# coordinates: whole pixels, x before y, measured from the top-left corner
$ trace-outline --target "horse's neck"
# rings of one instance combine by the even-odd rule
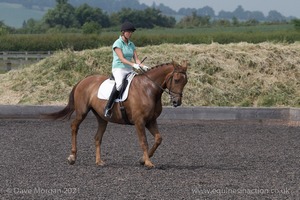
[[[173,67],[170,65],[162,65],[162,66],[155,68],[149,71],[148,71],[147,75],[151,80],[160,85],[163,87],[163,85],[162,85],[166,79],[167,75],[173,71]]]

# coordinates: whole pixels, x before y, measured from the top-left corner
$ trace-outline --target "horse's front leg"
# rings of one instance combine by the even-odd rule
[[[150,158],[154,155],[154,153],[161,143],[162,142],[162,138],[158,130],[158,126],[156,120],[155,121],[148,124],[146,126],[150,133],[154,136],[154,140],[155,140],[153,145],[149,152],[149,154],[148,154]]]
[[[143,163],[146,167],[150,168],[154,167],[154,166],[150,160],[148,152],[148,148],[149,149],[147,140],[145,132],[145,127],[143,123],[136,123],[135,126],[136,128],[139,141],[141,147],[143,152],[143,155],[142,160],[145,162]]]

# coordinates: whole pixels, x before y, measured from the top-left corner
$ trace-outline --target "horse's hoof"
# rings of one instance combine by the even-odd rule
[[[74,155],[70,155],[67,160],[68,160],[68,162],[70,165],[74,165],[76,160],[75,156]]]
[[[155,165],[151,164],[152,165],[145,165],[145,166],[147,169],[151,169],[155,168]]]
[[[145,162],[143,158],[142,157],[139,161],[140,165],[145,165]]]
[[[97,167],[98,166],[104,166],[105,164],[105,162],[101,160],[102,161],[96,162]]]
[[[151,169],[155,167],[151,162],[147,162],[144,164],[145,166],[146,167],[149,169]]]

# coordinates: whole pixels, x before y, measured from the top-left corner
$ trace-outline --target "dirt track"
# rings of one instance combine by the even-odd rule
[[[0,120],[0,199],[156,199],[300,199],[300,127],[293,127],[278,125],[240,124],[213,122],[184,122],[176,123],[168,121],[160,121],[160,130],[164,140],[152,160],[157,168],[149,170],[139,165],[138,159],[142,155],[133,126],[109,125],[103,139],[102,153],[106,166],[98,168],[95,164],[95,153],[93,138],[97,125],[95,120],[89,119],[82,124],[78,138],[78,159],[75,165],[68,166],[66,159],[70,152],[70,122],[29,120]],[[148,139],[152,145],[153,141],[149,134]]]

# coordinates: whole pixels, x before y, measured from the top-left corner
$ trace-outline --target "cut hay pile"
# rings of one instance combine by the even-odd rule
[[[255,44],[243,43],[222,45],[214,43],[209,45],[192,45],[188,44],[182,45],[165,44],[138,48],[138,52],[140,59],[147,57],[145,64],[151,66],[169,62],[173,60],[179,62],[183,60],[188,60],[190,65],[188,71],[189,81],[184,91],[183,106],[245,106],[249,107],[266,106],[285,106],[298,107],[300,103],[300,43],[290,44],[281,44],[267,43]],[[110,46],[88,51],[76,52],[68,50],[58,52],[36,64],[19,70],[0,75],[0,104],[37,104],[41,105],[58,104],[66,104],[69,93],[74,85],[83,78],[91,74],[110,74],[112,55]],[[168,95],[163,95],[164,105],[168,105]]]

